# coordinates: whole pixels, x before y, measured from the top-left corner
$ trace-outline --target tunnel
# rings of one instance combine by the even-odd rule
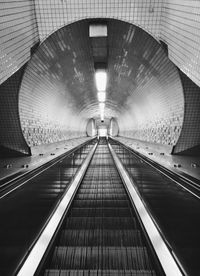
[[[139,28],[124,22],[108,19],[104,23],[85,20],[73,23],[60,29],[48,37],[41,45],[27,66],[22,81],[19,94],[19,113],[21,126],[25,140],[30,147],[42,144],[55,142],[84,135],[87,121],[94,119],[97,124],[100,116],[95,82],[95,71],[101,70],[101,66],[105,66],[108,81],[106,89],[105,114],[105,120],[114,118],[118,121],[120,135],[171,146],[175,146],[180,135],[183,123],[184,105],[183,89],[178,71],[166,55],[163,49],[155,39]],[[107,36],[89,37],[89,25],[98,28],[98,24],[105,24],[108,31]]]
[[[128,1],[92,1],[74,0],[45,1],[31,0],[0,2],[1,19],[0,40],[0,205],[0,215],[6,226],[0,231],[0,247],[5,265],[0,264],[0,275],[69,275],[106,275],[198,275],[200,271],[197,258],[200,248],[200,241],[197,234],[200,228],[197,218],[199,211],[200,160],[200,97],[199,46],[200,4],[186,1]],[[72,239],[79,239],[70,232],[73,217],[79,217],[76,212],[80,212],[82,219],[80,225],[87,216],[83,208],[87,209],[95,221],[100,216],[98,212],[92,213],[92,203],[96,209],[101,209],[101,218],[111,216],[115,226],[115,208],[118,208],[118,215],[125,225],[128,212],[136,212],[138,232],[142,233],[140,245],[133,248],[129,222],[121,231],[128,234],[125,242],[120,235],[117,226],[111,229],[108,222],[97,223],[100,230],[92,234],[85,227],[82,235],[89,240],[89,235],[97,235],[103,244],[94,245],[97,237],[92,237],[95,241],[91,250],[91,257],[87,264],[88,248],[79,236],[84,245],[71,244],[57,229],[65,229]],[[34,273],[31,265],[23,272],[23,268],[29,260],[29,253],[39,241],[65,197],[75,182],[79,183],[75,189],[49,244]],[[142,212],[147,212],[164,246],[169,252],[172,271],[165,267],[167,258],[162,259],[163,252],[158,251],[150,232],[150,224],[146,225]],[[141,268],[133,268],[135,249],[137,247],[146,249],[140,254]],[[59,263],[65,254],[66,262],[60,271],[48,267]],[[67,241],[68,245],[57,245],[60,236]],[[96,193],[96,201],[89,197],[86,199],[87,193]],[[117,239],[111,237],[116,234],[125,244],[119,245]],[[78,264],[69,261],[73,253]],[[125,255],[132,256],[129,264],[125,261]],[[16,234],[16,240],[11,237],[11,228]],[[31,213],[33,218],[32,224],[27,220]],[[85,266],[81,266],[82,258],[86,258]],[[188,218],[188,223],[183,221],[184,213]],[[141,198],[143,205],[136,205]],[[43,191],[42,181],[47,185]],[[112,215],[107,215],[112,206]],[[143,260],[149,265],[143,267]],[[77,180],[81,170],[83,175]],[[118,195],[121,191],[121,197],[118,202]],[[66,230],[61,223],[68,225]],[[79,229],[74,227],[75,234]],[[132,184],[136,188],[132,192]],[[181,226],[187,230],[181,231]],[[19,215],[19,222],[15,221]],[[94,261],[96,265],[90,265]],[[42,210],[40,215],[39,206]]]

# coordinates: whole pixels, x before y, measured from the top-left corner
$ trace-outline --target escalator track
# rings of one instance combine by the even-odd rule
[[[142,199],[145,204],[150,211],[173,253],[182,267],[186,274],[192,276],[200,275],[200,264],[199,260],[200,252],[200,219],[200,201],[198,196],[194,196],[193,191],[189,193],[188,189],[189,183],[186,188],[178,183],[177,176],[174,181],[171,176],[169,177],[159,169],[155,165],[155,167],[135,152],[133,153],[123,145],[117,141],[110,139],[111,144],[118,157],[124,166]]]
[[[21,181],[18,179],[16,184],[13,184],[11,190],[2,196],[0,200],[0,219],[1,223],[0,232],[0,275],[6,276],[15,275],[18,268],[27,256],[38,236],[44,227],[46,222],[56,206],[62,197],[64,192],[69,188],[70,184],[73,179],[75,174],[78,170],[93,146],[96,140],[92,140],[85,144],[76,148],[72,151],[66,153],[59,158],[55,158],[55,164],[52,165],[53,161],[38,168],[34,177],[32,172],[24,177],[23,176]],[[10,186],[10,183],[8,183],[8,190]]]
[[[154,254],[150,244],[147,239],[143,229],[140,224],[135,211],[120,177],[108,148],[106,140],[102,138],[99,143],[91,162],[59,230],[48,252],[37,271],[36,275],[55,276],[68,275],[72,276],[79,275],[120,275],[147,276],[164,275],[159,263]]]

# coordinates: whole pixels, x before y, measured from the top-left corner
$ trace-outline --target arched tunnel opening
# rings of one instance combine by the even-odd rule
[[[104,116],[107,121],[114,117],[119,127],[118,135],[167,146],[171,152],[178,140],[182,129],[184,113],[184,101],[183,90],[178,70],[169,59],[161,46],[153,37],[137,26],[114,19],[97,19],[93,20],[82,20],[63,27],[52,34],[41,44],[26,67],[19,92],[19,113],[22,132],[27,144],[31,148],[37,146],[86,135],[87,121],[91,119],[100,120],[99,104],[105,105]],[[103,68],[107,75],[106,94],[104,103],[98,103],[98,93],[95,81],[95,72]],[[90,34],[91,26],[94,33]],[[94,136],[97,131],[93,130]]]
[[[181,66],[174,56],[173,47],[160,31],[160,35],[154,30],[127,17],[110,15],[105,18],[98,15],[80,16],[64,21],[46,30],[41,28],[37,8],[43,4],[33,2],[37,11],[36,17],[39,23],[35,28],[40,35],[41,41],[32,46],[30,55],[23,66],[16,65],[11,73],[0,85],[0,164],[2,168],[0,182],[0,203],[1,217],[5,224],[0,231],[0,245],[3,249],[0,258],[5,261],[5,265],[0,265],[0,274],[5,275],[15,274],[29,276],[30,265],[25,273],[20,274],[41,238],[46,247],[39,260],[40,249],[33,259],[34,272],[30,275],[59,275],[63,273],[87,275],[94,274],[111,275],[135,275],[141,272],[147,275],[197,275],[199,268],[199,233],[200,225],[195,218],[199,215],[200,98],[200,90],[197,78],[188,72],[194,62],[194,58]],[[3,69],[12,59],[6,56],[3,47],[0,51],[0,60]],[[145,8],[145,13],[153,20],[155,9],[151,5]],[[59,1],[59,4],[67,7],[67,1]],[[44,231],[55,228],[50,235]]]
[[[117,136],[128,138],[162,148],[164,152],[172,154],[199,155],[199,116],[193,114],[194,109],[199,110],[199,98],[198,87],[187,78],[170,60],[167,55],[166,47],[141,28],[135,25],[115,19],[96,19],[85,19],[66,25],[49,35],[39,46],[26,66],[16,73],[12,79],[8,79],[1,87],[3,91],[0,96],[2,104],[1,115],[4,119],[0,124],[1,133],[0,140],[2,155],[12,156],[33,154],[38,151],[38,147],[45,146],[74,138],[87,136],[87,124],[90,119],[99,120],[110,120],[114,118],[118,127]],[[107,79],[105,91],[98,91],[94,75],[101,69],[106,73]],[[7,106],[10,97],[14,98]],[[17,86],[12,84],[14,78]],[[10,87],[8,92],[6,87]]]

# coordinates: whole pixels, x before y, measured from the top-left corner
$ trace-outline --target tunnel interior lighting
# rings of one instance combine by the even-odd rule
[[[107,37],[107,26],[106,24],[102,24],[98,23],[99,24],[90,24],[89,27],[89,37]]]
[[[101,128],[99,128],[98,131],[100,137],[106,137],[107,135],[107,128],[105,127]]]
[[[99,103],[100,115],[101,121],[105,120],[104,119],[104,115],[105,103]]]
[[[105,103],[99,103],[100,112],[103,111],[104,111],[105,105]]]
[[[98,92],[98,101],[101,102],[105,102],[106,96],[106,95],[105,91],[102,91]]]
[[[100,92],[103,91],[105,91],[107,82],[107,74],[105,70],[97,70],[95,73],[95,78],[97,90]]]
[[[102,113],[101,115],[100,113],[100,118],[103,123],[104,119],[104,113]]]

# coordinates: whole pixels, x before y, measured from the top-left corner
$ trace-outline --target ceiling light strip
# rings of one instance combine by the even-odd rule
[[[95,75],[95,80],[97,89],[100,93],[100,91],[104,91],[106,90],[107,80],[107,74],[105,70],[96,70]]]
[[[105,91],[102,91],[98,92],[97,96],[98,94],[98,101],[101,102],[105,102],[106,98],[106,92]]]

